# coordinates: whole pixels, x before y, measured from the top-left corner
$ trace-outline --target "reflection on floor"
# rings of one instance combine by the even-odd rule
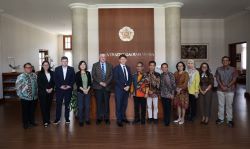
[[[209,149],[214,148],[218,149],[225,148],[225,149],[234,148],[241,149],[250,147],[250,133],[249,124],[250,120],[249,111],[249,101],[244,98],[244,94],[245,90],[244,86],[238,86],[234,103],[234,114],[235,128],[230,128],[225,125],[218,126],[214,123],[217,117],[217,100],[216,93],[214,93],[213,111],[211,121],[207,126],[203,125],[200,125],[200,119],[198,118],[193,122],[187,122],[182,126],[172,124],[168,127],[165,127],[161,122],[157,125],[146,124],[145,126],[135,125],[127,125],[122,128],[117,127],[114,120],[109,126],[104,125],[96,126],[93,119],[90,126],[79,127],[77,122],[73,117],[71,112],[71,124],[67,127],[63,122],[58,126],[51,125],[50,127],[44,128],[41,123],[38,127],[25,130],[21,127],[21,114],[19,102],[10,102],[10,101],[0,105],[0,149],[15,148],[58,148],[62,149],[67,148],[99,148],[103,149],[132,148],[136,149],[147,148],[160,148],[164,149],[169,148],[196,148],[198,149],[205,148]],[[37,122],[41,122],[41,116],[38,108],[37,117]],[[54,105],[52,114],[54,114]]]

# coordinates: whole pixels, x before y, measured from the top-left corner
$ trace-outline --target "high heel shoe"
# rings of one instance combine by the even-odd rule
[[[174,120],[174,123],[179,123],[181,120],[181,118],[176,119],[178,120]]]
[[[179,125],[183,125],[184,124],[184,120],[182,120],[178,122]]]

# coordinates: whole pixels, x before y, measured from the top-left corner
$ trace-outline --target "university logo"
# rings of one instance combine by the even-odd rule
[[[119,36],[122,41],[127,42],[131,41],[133,39],[134,35],[134,30],[131,28],[127,26],[125,26],[119,30]]]

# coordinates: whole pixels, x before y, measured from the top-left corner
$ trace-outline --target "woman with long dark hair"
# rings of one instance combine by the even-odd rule
[[[201,124],[208,124],[211,111],[212,99],[212,90],[214,82],[214,78],[210,71],[209,65],[206,63],[202,63],[200,66],[200,92],[199,96],[201,112],[202,120],[201,119]]]
[[[48,127],[48,126],[50,123],[50,113],[51,105],[53,97],[54,87],[54,77],[52,69],[51,71],[50,63],[47,61],[43,61],[41,69],[42,70],[38,72],[37,82],[38,84],[38,96],[40,103],[41,110],[43,121],[44,127]]]

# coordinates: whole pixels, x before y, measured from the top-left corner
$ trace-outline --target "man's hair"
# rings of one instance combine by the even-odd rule
[[[232,59],[228,56],[223,56],[221,60],[223,61],[226,57],[230,62],[231,60]]]
[[[143,62],[139,61],[137,64],[137,65],[140,64],[143,66],[144,66]]]
[[[125,54],[121,54],[119,57],[120,60],[122,57],[127,59],[127,56]]]
[[[149,65],[153,63],[155,66],[156,64],[156,62],[154,61],[149,61],[148,65],[149,63]]]
[[[61,58],[61,62],[63,60],[68,60],[68,57],[64,56],[62,56]]]
[[[161,66],[162,68],[165,64],[168,68],[168,64],[166,63],[162,63]]]

